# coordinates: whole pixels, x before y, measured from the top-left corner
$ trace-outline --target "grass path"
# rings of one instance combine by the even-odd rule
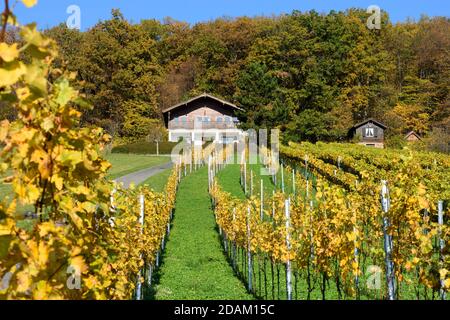
[[[133,154],[110,154],[105,157],[112,164],[112,168],[108,171],[108,179],[115,179],[126,175],[135,172],[145,169],[157,166],[171,161],[170,157],[160,156],[137,155]]]
[[[156,288],[155,298],[162,300],[178,300],[187,299],[191,300],[202,299],[221,299],[225,300],[236,299],[252,299],[252,295],[248,294],[243,283],[236,277],[223,252],[216,227],[215,221],[207,188],[207,171],[205,167],[183,179],[180,186],[177,196],[176,208],[172,231],[165,252],[163,263],[158,273],[159,283]]]

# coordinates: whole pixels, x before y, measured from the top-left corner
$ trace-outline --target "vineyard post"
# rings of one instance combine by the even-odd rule
[[[241,163],[240,168],[240,184],[242,189],[244,188],[243,183],[243,167]]]
[[[443,268],[444,260],[444,251],[445,243],[443,239],[442,238],[442,227],[444,223],[443,214],[443,201],[441,200],[442,201],[438,201],[438,222],[439,228],[438,232],[439,236],[439,252],[440,268]],[[445,278],[444,280],[441,275],[440,284],[440,298],[443,300],[447,299],[446,298],[446,293],[444,287],[445,287],[444,282]]]
[[[353,209],[354,218],[355,222],[353,229],[354,235],[355,233],[354,244],[354,260],[356,264],[358,267],[358,269],[355,275],[355,287],[357,299],[359,296],[359,273],[358,275],[359,269],[359,265],[358,265],[359,259],[358,260],[359,253],[357,244],[357,236],[358,232],[357,223],[357,218],[356,211],[357,210]]]
[[[210,155],[208,158],[208,184],[210,190],[212,186],[212,174],[211,167],[212,159]]]
[[[311,241],[310,253],[311,261],[314,260],[314,254],[315,256],[314,250],[315,252],[314,245],[314,239],[313,220],[313,215],[314,205],[313,200],[310,200],[309,204],[310,208],[309,212],[310,220],[310,243]]]
[[[250,173],[250,197],[254,196],[253,195],[253,171],[251,168]]]
[[[140,211],[139,223],[141,227],[141,237],[143,234],[144,223],[145,213],[145,198],[143,194],[139,195]],[[137,280],[136,291],[136,299],[138,300],[142,300],[142,285],[141,281],[142,275],[142,270],[140,270],[138,274]],[[142,254],[141,252],[140,257],[142,260]]]
[[[392,254],[393,250],[392,243],[392,237],[389,233],[390,222],[387,214],[390,208],[389,190],[387,185],[387,181],[382,180],[381,199],[382,210],[384,214],[383,219],[384,248],[385,254],[386,274],[386,278],[388,290],[388,300],[395,300],[395,282],[394,265],[392,259]]]
[[[110,198],[110,202],[111,206],[110,209],[113,213],[114,212],[116,211],[115,202],[114,195],[117,191],[117,190],[115,187],[111,193]],[[111,219],[113,219],[112,217]]]
[[[274,177],[274,183],[276,189],[277,187],[277,175],[279,167],[279,163],[277,163],[275,168]]]
[[[292,174],[292,186],[293,194],[295,197],[296,193],[296,171],[297,170],[293,169]]]
[[[310,198],[309,197],[309,181],[307,178],[306,183],[306,199]]]
[[[236,245],[235,241],[232,241],[232,257],[233,269],[236,270]],[[236,209],[234,206],[233,211],[233,226],[236,218]]]
[[[244,161],[243,152],[241,155],[240,167],[241,179],[240,183],[241,181],[241,187],[244,188],[244,187],[243,180],[244,182],[243,176],[243,172],[244,168],[243,170]]]
[[[263,183],[263,179],[261,179],[260,192],[260,216],[262,222],[263,220],[264,204],[264,192]]]
[[[222,232],[223,238],[224,250],[227,254],[228,252],[227,238],[227,234],[223,231]],[[221,227],[220,229],[222,230]]]
[[[272,178],[272,182],[275,186],[276,188],[276,184],[275,181],[276,181],[275,177],[276,173],[276,169],[271,169],[273,170],[271,178]]]
[[[153,269],[151,263],[148,263],[148,268],[147,281],[147,285],[150,287],[152,284],[152,279]]]
[[[273,190],[272,195],[272,219],[276,218],[275,217],[275,190]]]
[[[287,296],[287,300],[292,300],[292,274],[290,256],[289,256],[291,248],[290,237],[290,232],[289,234],[290,226],[290,199],[286,199],[288,200],[285,200],[285,207],[286,229],[286,243],[287,251],[288,255],[286,265],[286,282]]]
[[[252,264],[251,245],[251,233],[250,226],[251,210],[249,205],[247,208],[247,252],[248,272],[248,292],[252,292]]]
[[[182,161],[180,156],[179,160],[178,173],[178,181],[180,184],[181,180],[181,163]]]
[[[245,156],[244,157],[244,192],[246,196],[247,194],[247,169],[246,165]]]
[[[192,174],[193,168],[192,169],[193,165],[193,160],[194,162],[193,157],[193,152],[191,148],[190,157],[190,174]]]
[[[281,186],[282,192],[284,195],[285,191],[284,176],[284,165],[282,162],[281,167]]]
[[[307,176],[308,168],[308,159],[309,159],[308,155],[305,155],[304,159],[305,163],[305,173]]]

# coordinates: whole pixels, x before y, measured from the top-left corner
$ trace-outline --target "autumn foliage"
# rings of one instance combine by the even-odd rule
[[[44,36],[32,25],[19,26],[22,43],[0,43],[0,80],[1,100],[16,110],[17,119],[12,122],[5,120],[0,123],[0,173],[9,175],[3,182],[12,184],[14,192],[13,198],[2,199],[0,203],[0,239],[8,242],[8,254],[0,262],[0,273],[3,277],[0,298],[15,299],[131,299],[136,283],[142,280],[136,277],[144,264],[152,265],[164,237],[174,204],[178,178],[176,171],[171,175],[164,193],[159,194],[145,188],[125,190],[105,178],[111,165],[102,157],[102,149],[110,138],[100,128],[80,126],[82,111],[89,109],[79,92],[69,84],[75,75],[54,67],[53,63],[58,56],[58,49],[54,41]],[[16,208],[19,204],[32,207],[39,219],[30,230],[17,227],[18,216]],[[143,227],[139,222],[140,207],[138,200],[139,195],[145,195],[145,219]],[[11,18],[12,12],[5,11],[4,18]],[[28,7],[37,1],[24,1]]]

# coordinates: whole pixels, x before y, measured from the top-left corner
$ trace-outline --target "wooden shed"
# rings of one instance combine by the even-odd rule
[[[411,131],[407,134],[406,135],[404,139],[407,140],[405,141],[412,142],[421,141],[422,139],[416,132],[412,131]]]
[[[379,148],[384,148],[384,139],[385,135],[384,133],[387,128],[387,126],[380,122],[372,118],[371,118],[364,121],[354,125],[350,130],[349,134],[351,138],[359,137],[359,142],[357,143],[367,146]]]

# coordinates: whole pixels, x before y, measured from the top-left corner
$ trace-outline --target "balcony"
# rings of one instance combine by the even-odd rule
[[[169,130],[182,129],[191,130],[196,129],[201,130],[214,129],[218,129],[222,130],[227,129],[237,129],[240,122],[212,121],[194,121],[190,120],[184,121],[175,121],[173,120],[169,122]]]

